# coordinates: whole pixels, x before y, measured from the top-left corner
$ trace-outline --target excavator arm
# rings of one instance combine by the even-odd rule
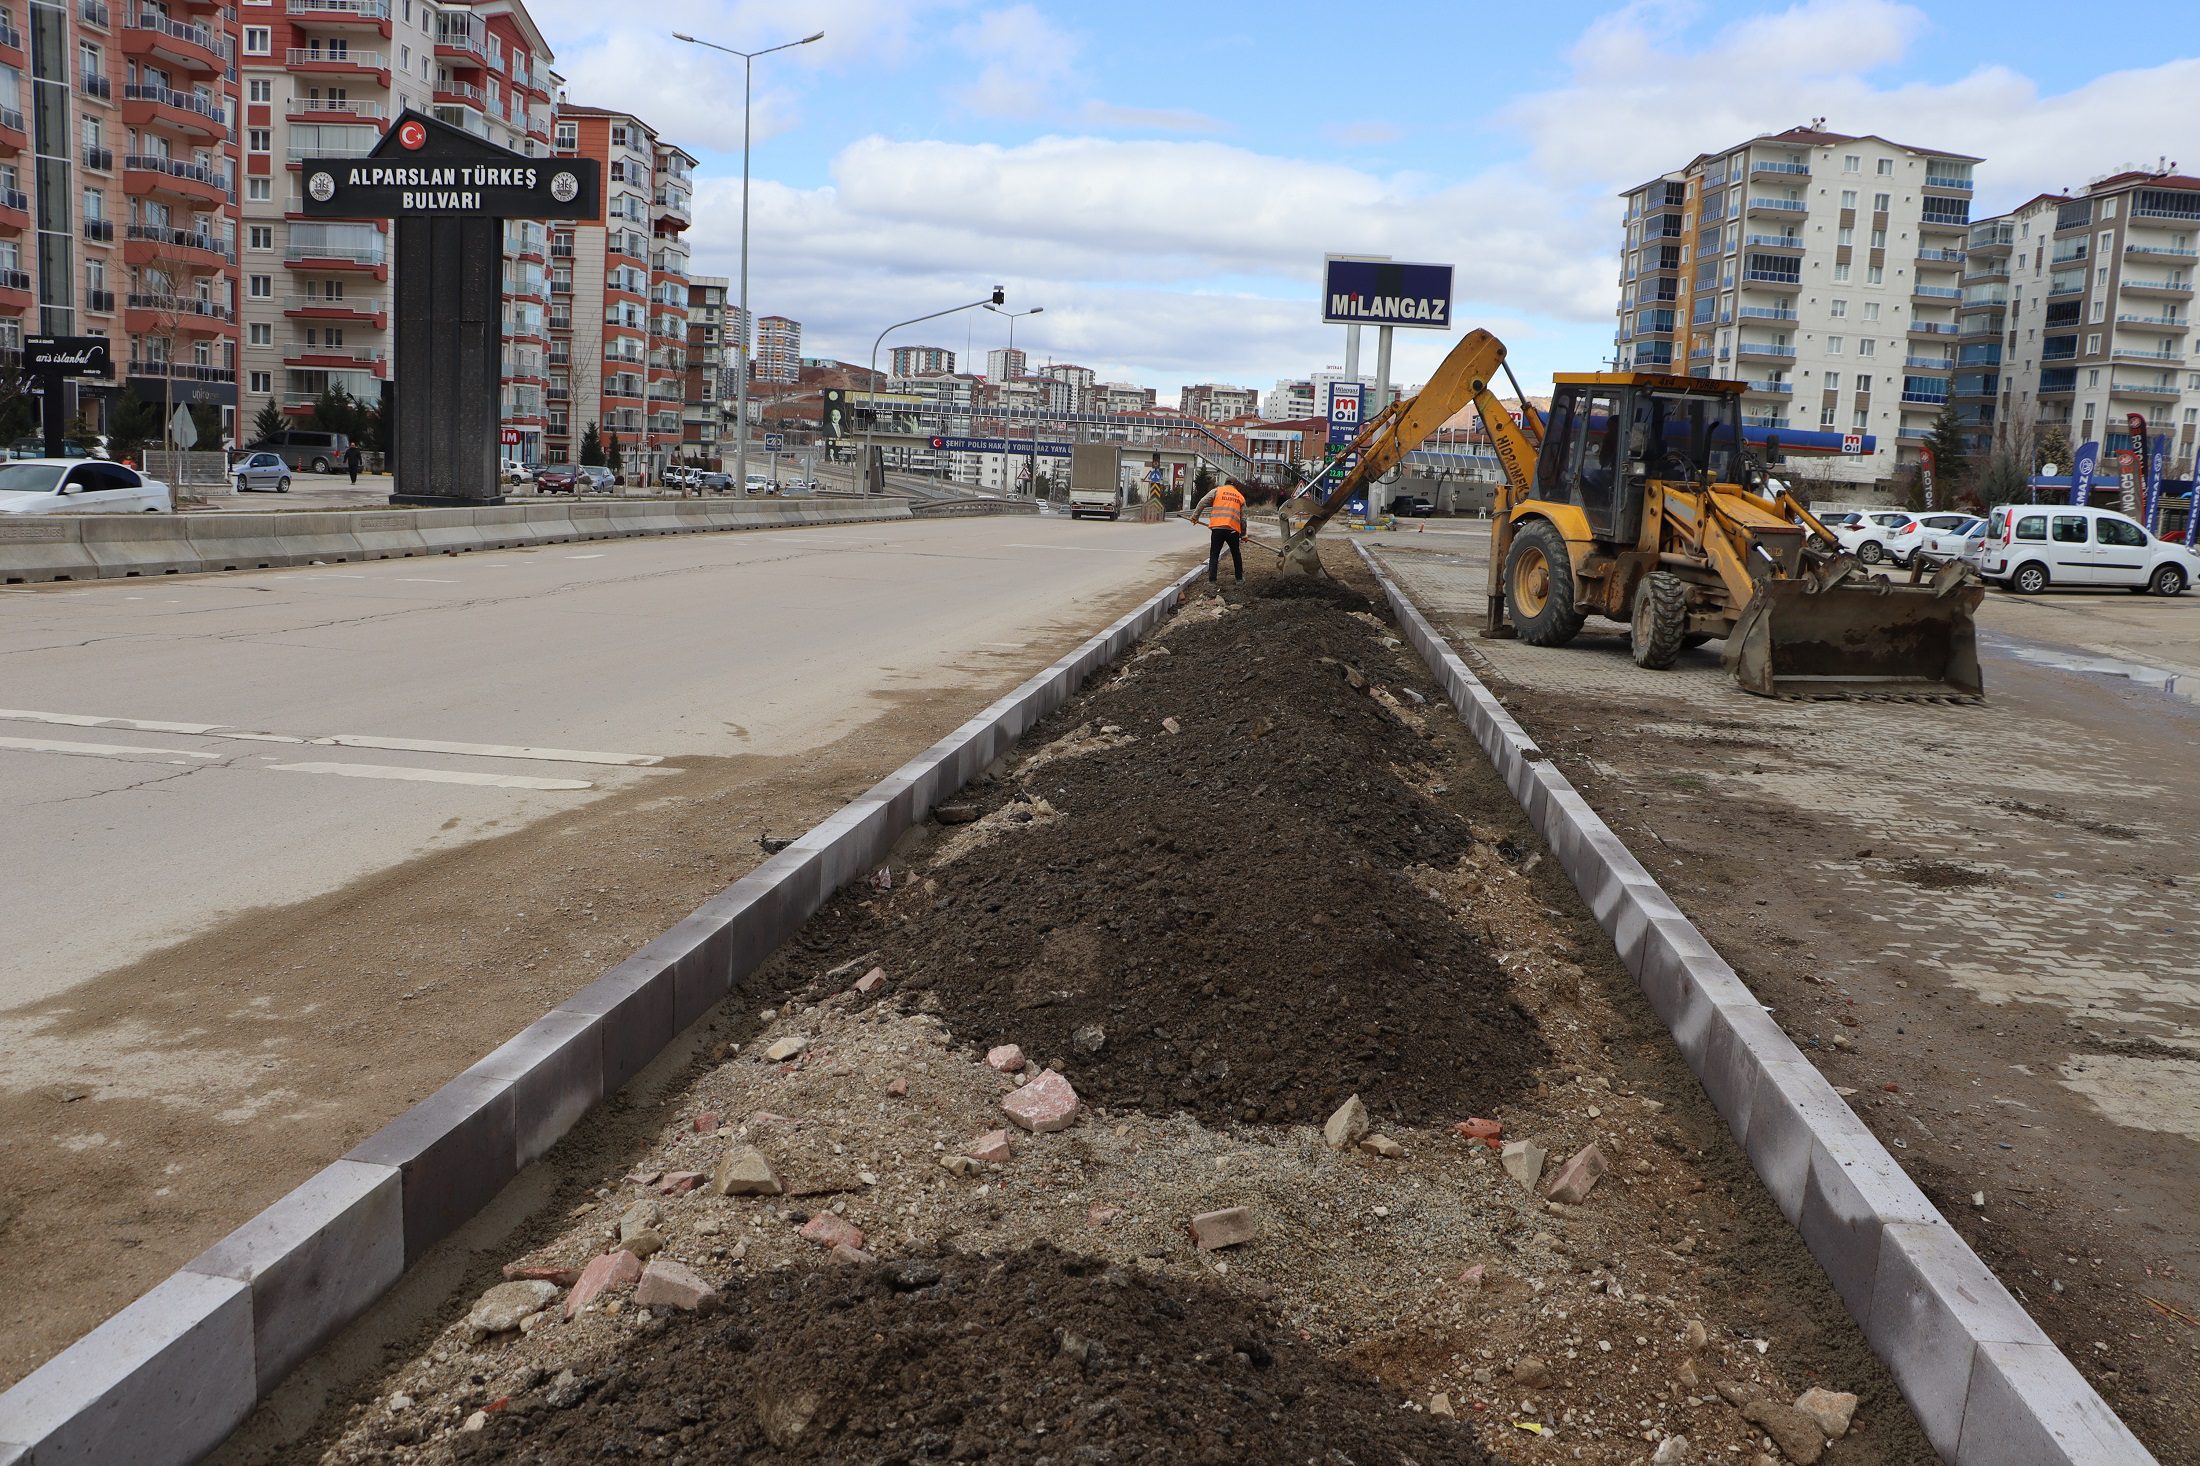
[[[1388,473],[1464,406],[1476,405],[1507,477],[1506,501],[1525,494],[1533,481],[1537,449],[1542,439],[1543,421],[1522,393],[1523,423],[1517,425],[1489,387],[1492,376],[1502,370],[1510,377],[1503,344],[1487,330],[1470,331],[1451,351],[1422,390],[1412,398],[1389,404],[1367,422],[1341,454],[1359,454],[1355,465],[1289,539],[1284,552],[1285,566],[1308,573],[1319,573],[1314,540],[1319,531],[1372,482]]]

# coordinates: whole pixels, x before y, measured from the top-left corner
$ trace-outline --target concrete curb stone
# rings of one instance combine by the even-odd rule
[[[41,1367],[0,1397],[0,1466],[189,1463],[210,1452],[291,1369],[380,1298],[415,1260],[475,1215],[599,1101],[620,1088],[759,965],[842,885],[870,873],[900,835],[1169,613],[1202,571],[1189,571],[814,828]]]
[[[1938,1211],[1654,879],[1437,632],[1365,545],[1354,545],[1389,600],[1404,640],[1421,656],[1612,941],[1781,1211],[1795,1226],[1904,1395],[1937,1452],[1958,1466],[2128,1466],[2155,1461]]]

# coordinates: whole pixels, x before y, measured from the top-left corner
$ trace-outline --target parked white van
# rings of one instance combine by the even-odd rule
[[[2173,541],[2158,538],[2133,519],[2117,511],[2088,506],[2048,505],[1999,506],[1990,511],[1978,564],[1984,580],[2030,595],[2055,587],[2098,588],[2119,587],[2174,597],[2200,578],[2200,555]]]

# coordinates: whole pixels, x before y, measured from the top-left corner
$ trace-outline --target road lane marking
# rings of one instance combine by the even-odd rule
[[[396,577],[392,579],[401,583],[415,583],[448,584],[457,583],[453,580],[445,579],[410,577]]]
[[[331,775],[343,777],[411,781],[548,791],[576,791],[592,789],[594,785],[586,781],[378,765],[310,762],[268,765],[270,771]]]
[[[653,755],[348,734],[309,737],[197,723],[130,719],[32,710],[0,709],[0,721],[32,722],[73,727],[100,728],[211,737],[228,740],[355,747],[479,757],[638,767],[661,765],[662,755]]]
[[[662,763],[662,756],[415,739],[344,734],[311,739],[314,744],[498,758],[640,767]]]
[[[598,553],[569,555],[564,558],[571,560],[590,560],[598,558],[604,558],[604,552],[596,552]]]
[[[125,758],[149,755],[175,760],[190,759],[214,761],[219,755],[202,752],[133,745],[117,745],[0,737],[0,749],[115,758]]]

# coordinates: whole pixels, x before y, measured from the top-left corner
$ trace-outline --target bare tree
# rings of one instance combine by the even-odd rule
[[[1970,491],[1982,511],[1999,504],[2026,502],[2029,496],[2029,485],[2039,446],[2036,410],[2029,404],[2019,404],[1998,423],[1987,456]]]

